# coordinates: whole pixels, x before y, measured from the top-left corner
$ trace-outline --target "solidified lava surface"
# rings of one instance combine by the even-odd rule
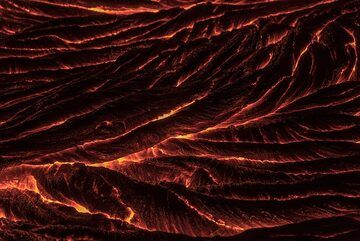
[[[360,0],[217,0],[205,1],[185,0],[0,0],[0,240],[75,240],[274,241],[358,241],[360,234],[360,89],[359,81]]]

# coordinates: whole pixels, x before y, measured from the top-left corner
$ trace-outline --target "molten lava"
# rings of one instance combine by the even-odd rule
[[[212,0],[208,1],[144,0],[129,1],[33,0],[1,0],[0,5],[0,240],[222,240],[251,241],[358,240],[360,236],[360,89],[359,81],[360,2],[356,0],[255,0]]]

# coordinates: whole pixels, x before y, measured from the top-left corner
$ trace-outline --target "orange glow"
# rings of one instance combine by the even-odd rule
[[[7,218],[5,213],[0,207],[0,218]]]
[[[129,207],[127,209],[129,212],[129,216],[127,218],[126,217],[124,221],[130,224],[131,224],[131,222],[133,219],[135,215],[135,212]]]
[[[311,239],[350,236],[358,222],[360,189],[356,180],[359,175],[360,116],[358,79],[359,49],[358,17],[360,6],[356,0],[281,1],[277,0],[154,0],[134,1],[36,0],[3,0],[0,4],[1,13],[0,40],[0,185],[0,240],[4,233],[15,240],[26,238],[78,240],[104,240],[125,237],[149,240],[183,239],[226,240],[272,240],[281,237],[295,237],[304,234]]]
[[[34,192],[40,195],[40,197],[43,202],[52,203],[56,203],[68,206],[74,207],[78,212],[85,213],[91,213],[88,209],[72,200],[68,200],[65,203],[49,198],[48,195],[40,191],[37,184],[37,180],[31,175],[25,175],[19,177],[15,179],[9,180],[9,179],[0,182],[0,189],[4,189],[15,188],[21,190],[26,190]]]

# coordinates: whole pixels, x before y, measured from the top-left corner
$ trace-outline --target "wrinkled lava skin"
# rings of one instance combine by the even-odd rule
[[[181,0],[0,0],[0,240],[161,240],[184,241],[358,241],[360,236],[360,87],[359,82],[360,0],[213,0],[209,1]]]

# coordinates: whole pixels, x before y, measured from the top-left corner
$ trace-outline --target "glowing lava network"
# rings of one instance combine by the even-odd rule
[[[133,0],[0,0],[0,240],[79,240],[264,241],[358,241],[360,236],[360,87],[359,82],[360,0]]]

